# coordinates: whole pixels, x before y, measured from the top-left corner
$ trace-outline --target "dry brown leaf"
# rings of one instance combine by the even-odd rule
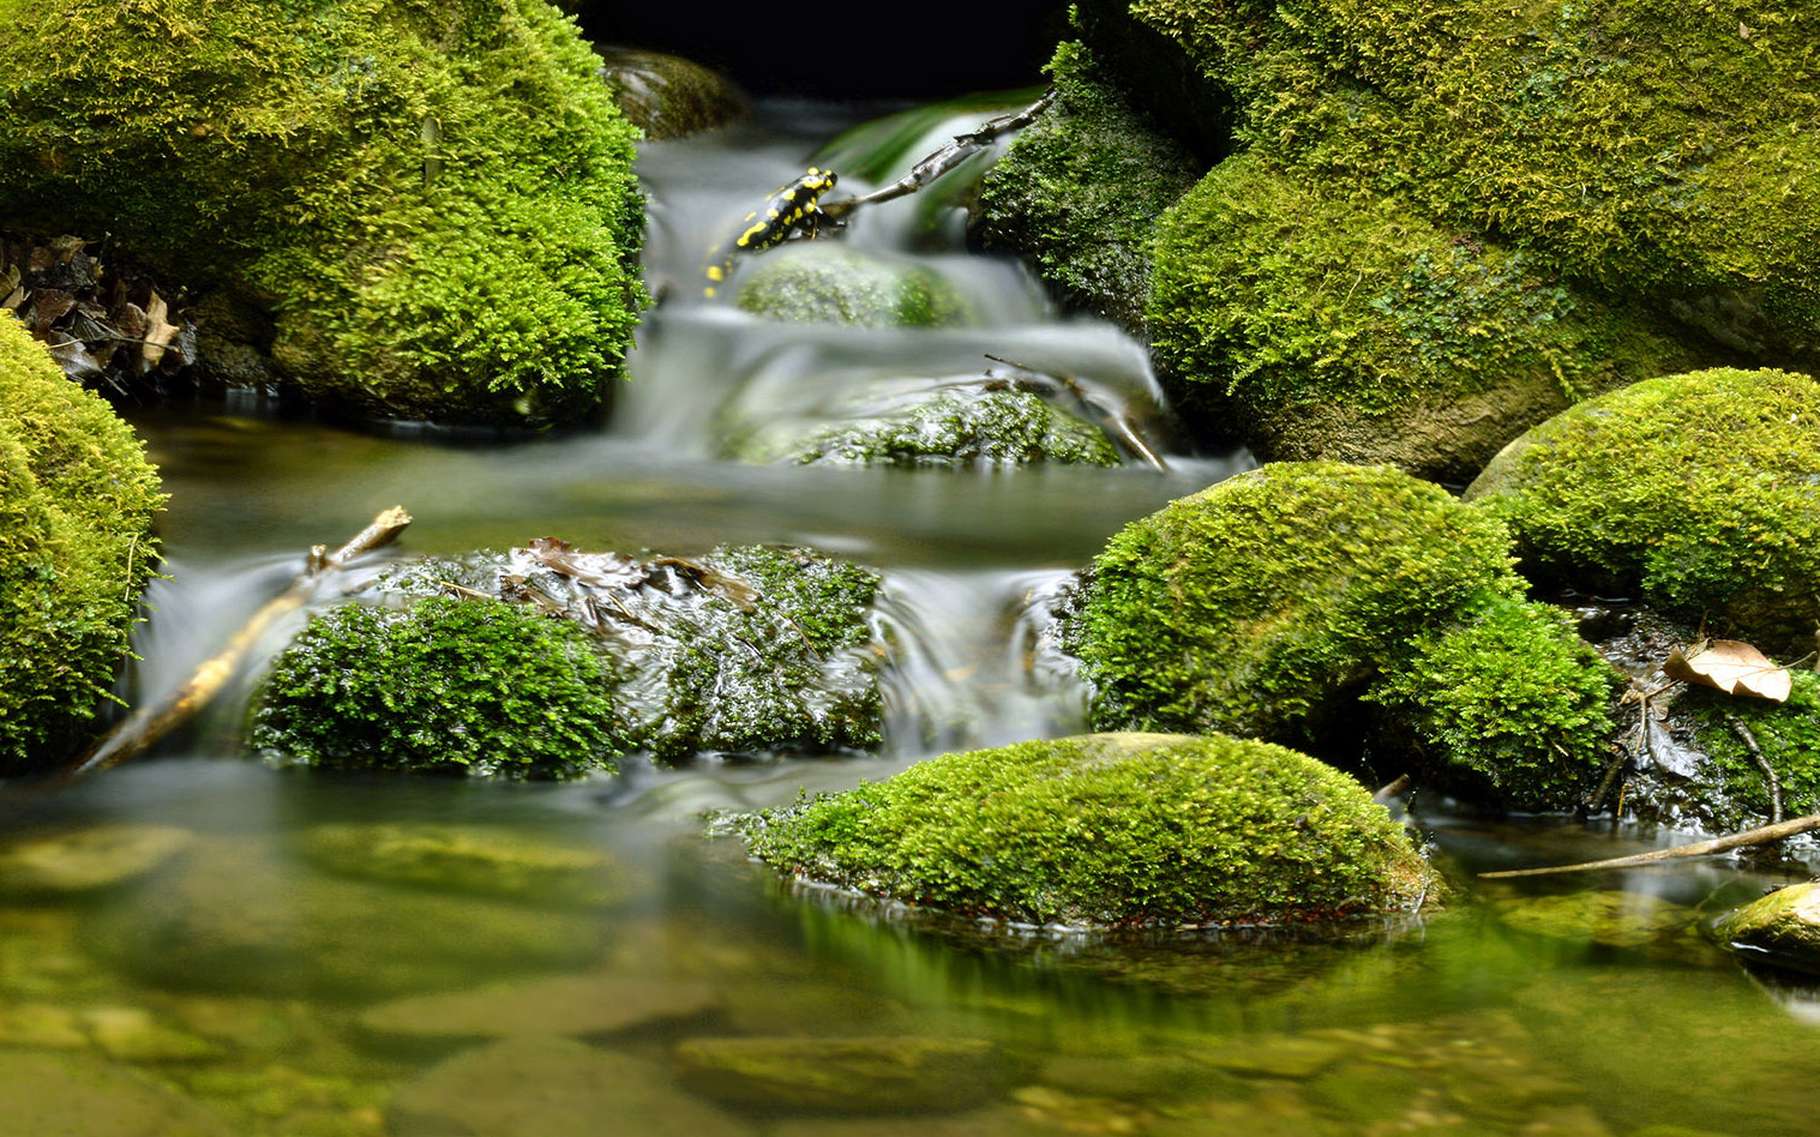
[[[1749,696],[1781,703],[1789,698],[1792,688],[1792,677],[1788,670],[1777,665],[1749,643],[1732,640],[1713,640],[1675,649],[1662,668],[1667,677],[1694,685],[1712,688],[1734,696]]]
[[[163,298],[154,291],[151,295],[146,312],[146,327],[142,349],[142,358],[146,369],[156,368],[162,361],[168,346],[179,331],[179,327],[167,321],[168,307]]]

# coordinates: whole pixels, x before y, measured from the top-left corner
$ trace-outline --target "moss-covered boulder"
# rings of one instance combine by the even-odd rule
[[[991,383],[979,386],[953,387],[859,400],[836,426],[786,422],[744,431],[731,451],[747,461],[778,461],[808,465],[883,465],[909,467],[1018,466],[1040,464],[1118,466],[1123,459],[1101,429],[1035,393]]]
[[[137,603],[157,557],[151,521],[164,502],[157,475],[134,432],[99,398],[68,381],[53,360],[8,313],[0,312],[0,776],[57,763],[75,746],[108,691],[125,656]]]
[[[606,80],[622,113],[651,140],[667,140],[685,137],[727,124],[745,112],[746,100],[729,79],[708,68],[681,57],[652,51],[619,47],[599,47],[602,77]]]
[[[126,6],[55,0],[7,9],[8,33],[0,43],[0,220],[29,229],[107,233],[163,279],[250,296],[276,317],[274,359],[312,395],[380,415],[529,425],[575,416],[597,406],[626,349],[645,294],[637,276],[643,205],[631,168],[636,130],[619,112],[574,24],[546,1],[394,0],[153,0]]]
[[[1502,596],[1452,625],[1421,633],[1364,697],[1385,710],[1388,737],[1412,746],[1434,774],[1461,782],[1464,793],[1488,786],[1489,795],[1518,808],[1559,808],[1579,799],[1610,757],[1612,724],[1609,708],[1620,677],[1578,633],[1567,614],[1548,605]]]
[[[298,851],[319,869],[339,875],[442,892],[473,894],[557,907],[602,905],[623,899],[628,890],[625,870],[604,851],[535,839],[507,828],[420,823],[321,824],[304,832]]]
[[[1141,328],[1150,287],[1150,246],[1159,216],[1196,182],[1202,168],[1184,146],[1159,131],[1142,112],[1131,106],[1080,43],[1064,43],[1049,66],[1057,100],[1019,135],[982,183],[975,234],[985,247],[1007,249],[1030,257],[1039,275],[1066,303],[1098,313],[1130,329]]]
[[[877,1037],[780,1037],[692,1038],[675,1050],[685,1085],[702,1095],[747,1110],[800,1113],[873,1114],[944,1113],[976,1107],[1008,1090],[1015,1065],[992,1043],[983,1039],[881,1036]]]
[[[1510,525],[1526,574],[1539,579],[1638,595],[1669,615],[1753,642],[1765,650],[1804,653],[1813,647],[1820,605],[1820,386],[1810,377],[1783,372],[1716,369],[1649,380],[1578,405],[1522,436],[1496,457],[1467,491],[1467,498]]]
[[[1722,942],[1748,960],[1820,974],[1820,883],[1810,882],[1786,887],[1728,914],[1715,924],[1714,932]]]
[[[1242,439],[1267,461],[1324,458],[1395,465],[1420,476],[1465,482],[1511,438],[1583,397],[1690,365],[1694,357],[1643,316],[1567,283],[1534,258],[1459,227],[1428,220],[1401,195],[1377,192],[1333,177],[1305,175],[1254,151],[1224,161],[1160,220],[1148,321],[1158,366],[1183,403],[1202,420],[1236,425]]]
[[[892,778],[748,819],[744,828],[753,854],[779,870],[878,896],[962,914],[1021,922],[1113,925],[1296,922],[1415,910],[1431,893],[1435,877],[1400,826],[1352,779],[1306,756],[1274,745],[1225,737],[1106,734],[954,754],[923,763]]]
[[[1337,3],[1326,0],[1091,0],[1091,9],[1126,8],[1149,30],[1169,38],[1238,109],[1234,144],[1272,152],[1308,180],[1342,179],[1379,195],[1405,196],[1424,216],[1484,234],[1497,232],[1554,270],[1672,312],[1719,343],[1766,358],[1810,358],[1820,342],[1820,181],[1810,175],[1820,161],[1820,93],[1811,81],[1812,14],[1803,0],[1776,0],[1725,13],[1666,0],[1621,0],[1595,9],[1561,0],[1515,6],[1496,0]]]
[[[352,604],[316,617],[272,666],[255,719],[252,745],[295,761],[320,767],[490,774],[542,778],[575,777],[596,769],[612,770],[622,746],[610,693],[612,671],[581,629],[529,606],[486,599],[428,597],[403,610]]]
[[[1820,812],[1820,676],[1808,669],[1793,671],[1791,695],[1785,704],[1735,697],[1693,688],[1673,700],[1670,721],[1691,723],[1691,749],[1699,756],[1693,784],[1682,787],[1694,814],[1715,832],[1736,832],[1766,823],[1772,818],[1775,794],[1779,792],[1783,816],[1792,817]],[[1776,772],[1774,793],[1764,773],[1759,758]]]
[[[869,328],[948,326],[968,321],[967,304],[946,281],[930,270],[859,252],[834,242],[800,242],[766,254],[742,272],[737,300],[739,308],[768,319],[788,322],[837,324]]]
[[[1063,630],[1064,647],[1079,658],[1095,692],[1090,716],[1097,729],[1220,731],[1286,740],[1312,737],[1343,695],[1362,688],[1416,635],[1450,625],[1491,598],[1520,591],[1507,554],[1508,537],[1496,520],[1461,505],[1439,488],[1388,468],[1313,462],[1269,465],[1177,501],[1119,531],[1091,565]]]

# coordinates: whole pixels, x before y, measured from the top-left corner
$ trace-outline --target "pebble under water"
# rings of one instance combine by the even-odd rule
[[[1016,263],[964,253],[957,212],[904,201],[859,217],[847,242],[935,270],[968,299],[973,321],[952,329],[882,331],[766,322],[698,295],[703,252],[753,198],[796,175],[854,116],[822,105],[770,104],[733,131],[647,147],[641,166],[653,198],[648,277],[660,293],[606,432],[487,446],[422,430],[358,431],[280,416],[258,403],[168,407],[134,413],[173,496],[162,526],[168,558],[127,684],[135,702],[168,691],[297,570],[302,549],[343,539],[378,509],[402,502],[417,518],[397,555],[456,554],[552,534],[587,549],[697,554],[723,541],[804,543],[881,568],[897,656],[886,685],[887,743],[880,756],[700,762],[674,771],[631,762],[621,777],[560,786],[328,775],[255,761],[239,738],[257,666],[200,722],[147,759],[56,793],[9,787],[0,803],[0,1134],[319,1137],[672,1137],[1021,1137],[1026,1134],[1713,1137],[1819,1134],[1820,998],[1797,981],[1748,973],[1701,934],[1705,920],[1791,876],[1715,862],[1496,887],[1471,883],[1480,869],[1596,859],[1672,840],[1550,818],[1486,822],[1416,797],[1410,814],[1461,891],[1440,916],[1315,938],[1282,931],[1116,937],[947,923],[776,880],[703,831],[704,811],[762,807],[884,776],[943,751],[1081,731],[1083,695],[1067,673],[1032,664],[1053,591],[1123,523],[1249,466],[1248,456],[1182,453],[1140,347],[1107,323],[1060,317]],[[740,464],[721,458],[732,423],[822,416],[853,388],[979,374],[987,352],[1065,374],[1155,437],[1169,468],[918,471]],[[927,124],[912,157],[980,115]],[[255,657],[268,660],[296,623],[274,629]]]

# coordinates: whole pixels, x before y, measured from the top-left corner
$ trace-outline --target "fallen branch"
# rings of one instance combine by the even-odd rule
[[[1485,879],[1499,879],[1573,873],[1640,866],[1675,860],[1718,854],[1741,848],[1765,845],[1820,828],[1820,815],[1811,815],[1727,836],[1668,849],[1599,861],[1560,866],[1492,872],[1478,874]]]
[[[1387,802],[1397,797],[1409,789],[1411,782],[1409,775],[1403,774],[1379,789],[1373,795],[1373,801],[1380,803]]]
[[[326,578],[356,558],[391,543],[413,520],[401,506],[377,514],[372,523],[335,552],[324,554],[320,546],[312,549],[305,570],[284,592],[257,610],[218,653],[202,663],[178,689],[163,699],[137,709],[73,763],[66,773],[68,781],[117,766],[145,752],[175,729],[191,719],[214,699],[237,671],[249,651],[278,619],[305,606]]]
[[[1069,376],[1051,373],[986,352],[986,359],[1051,379],[1070,392],[1079,402],[1106,418],[1124,443],[1157,473],[1168,473],[1168,465],[1143,438],[1121,409],[1092,394],[1077,380]]]
[[[942,147],[920,161],[901,179],[869,194],[822,203],[819,209],[831,219],[838,220],[862,206],[881,203],[912,194],[924,188],[1003,135],[1025,127],[1053,103],[1057,96],[1052,88],[1036,102],[1021,110],[989,120],[974,131],[956,136]]]

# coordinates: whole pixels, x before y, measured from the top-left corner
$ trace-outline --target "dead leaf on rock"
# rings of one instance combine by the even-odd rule
[[[146,327],[142,349],[142,361],[146,369],[156,368],[162,361],[167,348],[180,330],[178,326],[167,322],[168,308],[163,298],[154,290],[150,297],[146,311]]]
[[[1717,690],[1731,695],[1755,697],[1779,703],[1785,702],[1792,692],[1792,677],[1788,670],[1777,665],[1749,643],[1732,640],[1702,641],[1673,651],[1663,666],[1663,672],[1669,678]]]

